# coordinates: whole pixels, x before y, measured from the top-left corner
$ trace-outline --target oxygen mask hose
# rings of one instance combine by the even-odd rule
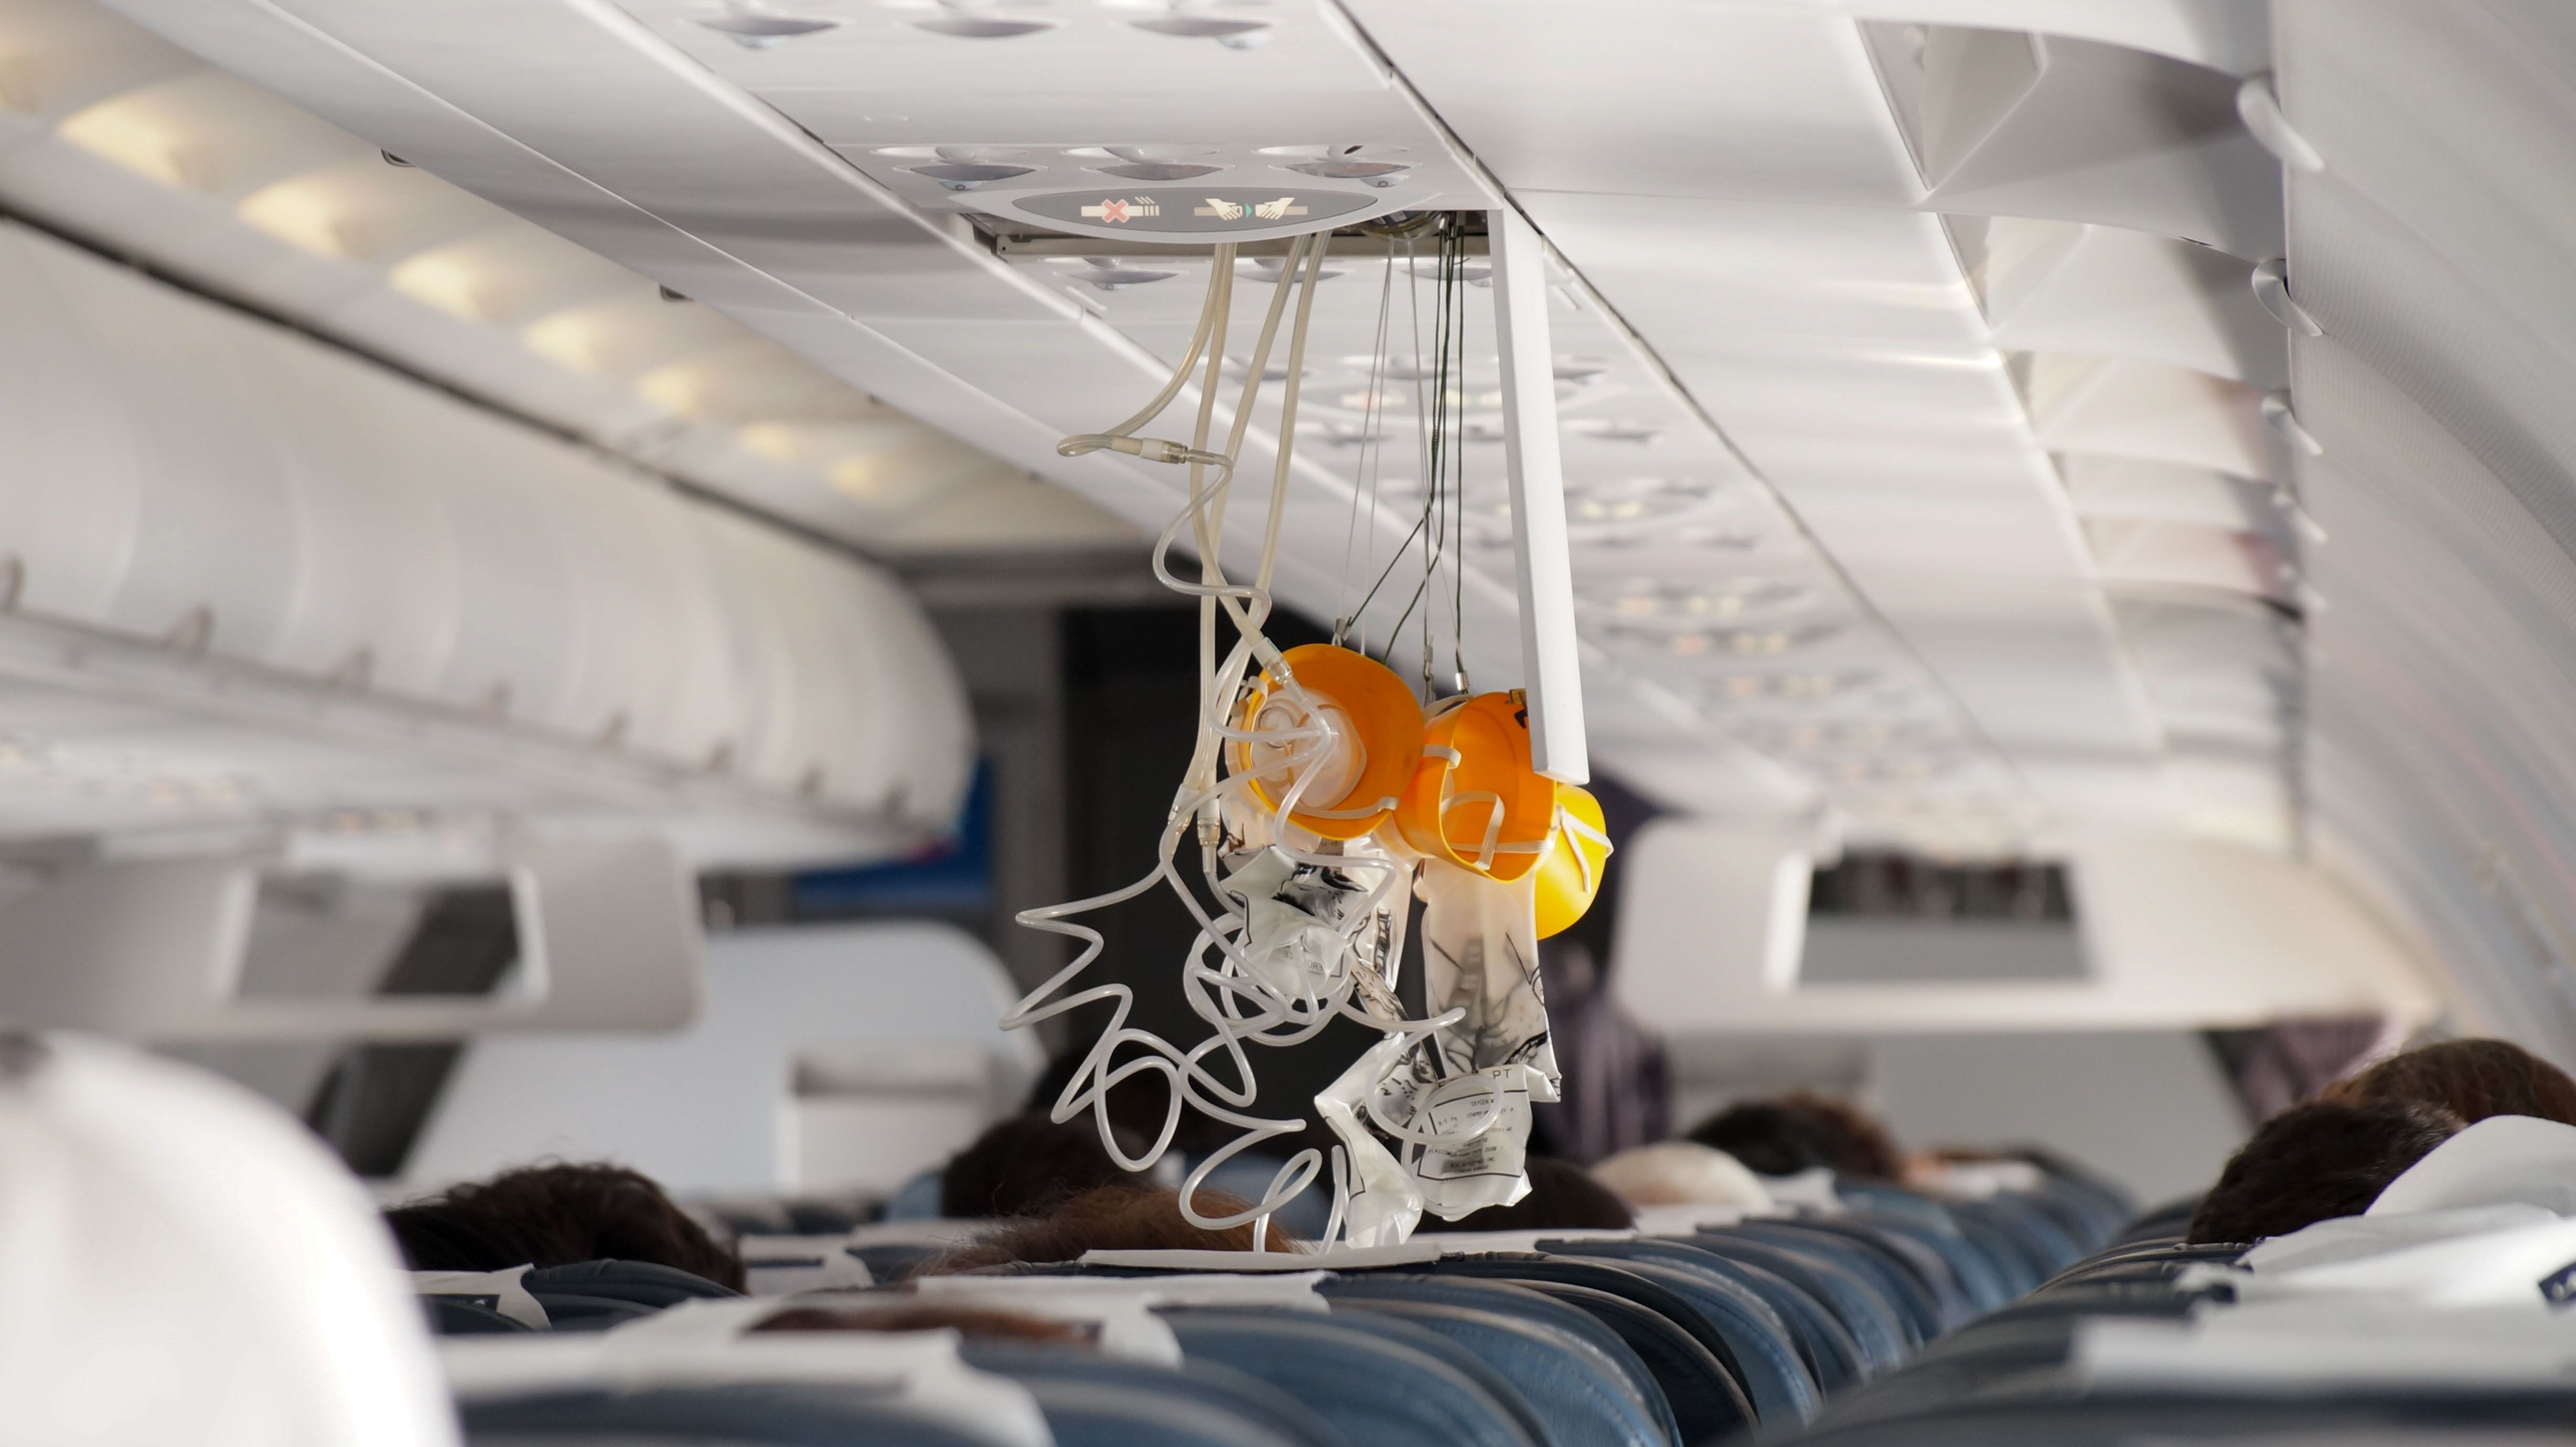
[[[1324,1175],[1326,1155],[1310,1147],[1282,1162],[1262,1197],[1242,1212],[1211,1218],[1194,1201],[1208,1175],[1242,1153],[1303,1129],[1303,1119],[1254,1116],[1258,1086],[1249,1046],[1295,1046],[1342,1017],[1416,1043],[1459,1023],[1455,1009],[1428,1020],[1405,1020],[1392,992],[1415,860],[1384,845],[1376,834],[1405,790],[1422,737],[1417,703],[1389,673],[1413,720],[1387,725],[1319,660],[1284,655],[1264,633],[1293,448],[1297,386],[1325,239],[1293,241],[1221,449],[1209,446],[1231,297],[1233,247],[1216,247],[1206,302],[1189,348],[1152,402],[1112,429],[1062,438],[1061,456],[1107,451],[1190,470],[1189,500],[1158,539],[1151,566],[1159,582],[1201,602],[1201,712],[1195,753],[1159,837],[1153,867],[1132,883],[1102,896],[1021,912],[1018,923],[1080,941],[1076,957],[1023,999],[1002,1022],[1016,1029],[1105,1002],[1112,1015],[1049,1112],[1059,1122],[1090,1113],[1122,1168],[1149,1169],[1172,1147],[1183,1109],[1196,1110],[1241,1132],[1184,1176],[1180,1204],[1185,1220],[1215,1230],[1265,1220]],[[1134,989],[1114,981],[1077,989],[1074,984],[1105,949],[1105,936],[1076,917],[1167,888],[1199,926],[1179,970],[1183,997],[1211,1034],[1187,1050],[1131,1023]],[[1291,277],[1298,283],[1273,476],[1258,565],[1249,584],[1230,580],[1220,557],[1226,505],[1261,384],[1285,315]],[[1160,1076],[1169,1092],[1163,1125],[1146,1151],[1130,1156],[1109,1126],[1109,1091],[1141,1076]],[[1202,380],[1190,442],[1138,436],[1198,373]],[[1420,1120],[1386,1123],[1411,1150],[1461,1146],[1492,1129],[1482,1118],[1443,1132]],[[1333,1231],[1340,1231],[1353,1183],[1348,1156],[1335,1150]],[[1175,575],[1168,556],[1186,531],[1199,557],[1196,579]],[[1244,711],[1248,670],[1260,669],[1255,693],[1281,707]],[[1333,669],[1384,666],[1336,648]],[[1176,861],[1186,835],[1199,849],[1194,872]],[[1218,618],[1232,624],[1233,641],[1218,649]],[[1260,758],[1258,779],[1240,760]]]

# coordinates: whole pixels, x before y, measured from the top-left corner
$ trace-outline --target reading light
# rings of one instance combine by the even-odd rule
[[[440,248],[410,257],[388,269],[388,283],[407,297],[461,320],[480,322],[502,322],[515,307],[503,286],[460,254],[460,248]]]
[[[63,139],[117,165],[163,184],[213,194],[222,190],[222,179],[212,145],[158,114],[149,92],[118,97],[73,114],[58,125],[57,132]]]
[[[326,177],[301,177],[278,182],[246,196],[235,208],[237,217],[246,224],[308,252],[333,259],[363,260],[376,248],[365,224],[334,192]]]

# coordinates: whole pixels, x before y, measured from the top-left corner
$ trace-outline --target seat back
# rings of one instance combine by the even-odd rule
[[[1479,1386],[1507,1411],[1530,1440],[1541,1447],[1573,1447],[1557,1438],[1550,1419],[1523,1383],[1522,1374],[1536,1361],[1545,1360],[1545,1370],[1564,1371],[1564,1360],[1529,1350],[1527,1344],[1491,1330],[1491,1318],[1484,1323],[1488,1330],[1445,1330],[1429,1321],[1379,1311],[1349,1310],[1333,1316],[1334,1323],[1390,1343],[1403,1345],[1443,1361]],[[1517,1348],[1511,1357],[1497,1358],[1506,1342]],[[1446,1323],[1453,1328],[1468,1326],[1462,1316]],[[1531,1384],[1544,1396],[1546,1383]],[[1517,1370],[1505,1371],[1506,1362]]]
[[[560,1445],[666,1443],[691,1447],[732,1447],[736,1444],[795,1444],[799,1447],[838,1447],[862,1441],[872,1447],[992,1447],[991,1443],[960,1426],[924,1419],[857,1387],[730,1385],[617,1391],[591,1389],[551,1392],[465,1403],[460,1409],[469,1444],[540,1442]]]
[[[1588,1311],[1534,1289],[1501,1280],[1388,1271],[1348,1274],[1323,1284],[1318,1291],[1337,1306],[1348,1300],[1384,1300],[1446,1304],[1509,1315],[1529,1324],[1550,1328],[1589,1351],[1591,1359],[1615,1378],[1622,1396],[1648,1423],[1656,1440],[1678,1444],[1678,1429],[1660,1386],[1641,1358],[1622,1338]]]
[[[1443,1258],[1433,1266],[1433,1274],[1519,1281],[1587,1310],[1621,1336],[1647,1365],[1670,1405],[1682,1442],[1694,1442],[1747,1430],[1759,1419],[1736,1371],[1719,1352],[1732,1352],[1705,1316],[1667,1286],[1613,1262],[1543,1254],[1494,1254]],[[1559,1287],[1581,1287],[1583,1294],[1570,1295]]]
[[[1312,1314],[1225,1308],[1176,1308],[1163,1313],[1188,1359],[1210,1361],[1248,1373],[1307,1401],[1330,1423],[1357,1443],[1438,1442],[1464,1447],[1539,1447],[1510,1409],[1439,1355]]]
[[[461,1296],[424,1295],[420,1301],[431,1330],[441,1336],[530,1332],[536,1329],[505,1315],[495,1308],[480,1301]]]
[[[1895,1311],[1864,1278],[1816,1251],[1791,1247],[1735,1233],[1732,1228],[1696,1233],[1691,1242],[1724,1257],[1757,1265],[1791,1282],[1829,1310],[1859,1349],[1863,1377],[1875,1377],[1900,1365],[1910,1351],[1906,1329],[1896,1318]]]
[[[995,1342],[968,1342],[961,1354],[971,1367],[1015,1380],[1035,1391],[1041,1383],[1070,1380],[1099,1385],[1125,1393],[1185,1399],[1244,1416],[1261,1423],[1296,1447],[1353,1447],[1352,1441],[1301,1399],[1264,1380],[1212,1361],[1186,1361],[1175,1367],[1085,1350]]]
[[[1725,1270],[1723,1261],[1674,1242],[1635,1241],[1631,1242],[1549,1242],[1548,1249],[1620,1261],[1670,1286],[1692,1303],[1729,1342],[1733,1365],[1761,1421],[1773,1425],[1802,1422],[1812,1417],[1823,1394],[1792,1330],[1771,1303]]]
[[[1528,1319],[1479,1308],[1415,1300],[1350,1298],[1336,1306],[1337,1315],[1355,1312],[1388,1315],[1442,1335],[1499,1373],[1532,1408],[1547,1441],[1558,1447],[1665,1447],[1659,1422],[1632,1399],[1615,1367],[1582,1339]]]
[[[521,1281],[528,1291],[542,1299],[550,1293],[616,1300],[658,1309],[695,1299],[726,1299],[741,1296],[738,1292],[686,1271],[654,1263],[615,1259],[602,1259],[531,1270]]]
[[[1941,1304],[1929,1284],[1916,1277],[1910,1264],[1892,1254],[1882,1243],[1830,1229],[1808,1221],[1747,1221],[1726,1229],[1732,1233],[1818,1254],[1849,1270],[1865,1282],[1883,1304],[1892,1309],[1892,1318],[1901,1330],[1909,1353],[1945,1330]]]
[[[1303,1447],[1296,1439],[1278,1431],[1258,1416],[1204,1399],[1149,1391],[1141,1392],[1101,1381],[1066,1376],[1024,1382],[1038,1403],[1058,1447]]]

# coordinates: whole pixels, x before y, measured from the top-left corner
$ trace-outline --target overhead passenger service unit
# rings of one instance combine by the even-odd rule
[[[1344,643],[1359,617],[1337,619],[1335,642],[1281,650],[1265,635],[1313,298],[1335,228],[1354,221],[1388,249],[1431,236],[1442,252],[1439,342],[1464,336],[1457,274],[1466,217],[1392,209],[1366,190],[1268,194],[1238,187],[1146,190],[977,194],[977,207],[1089,235],[1218,238],[1202,313],[1184,357],[1145,407],[1104,432],[1064,438],[1067,457],[1105,449],[1190,469],[1189,503],[1155,542],[1156,578],[1200,603],[1202,670],[1196,745],[1148,872],[1121,890],[1019,915],[1020,923],[1084,941],[1073,961],[1029,995],[1005,1023],[1023,1027],[1105,999],[1117,1009],[1052,1107],[1058,1121],[1091,1112],[1108,1150],[1128,1169],[1148,1169],[1170,1149],[1185,1110],[1195,1109],[1242,1132],[1188,1173],[1180,1209],[1210,1229],[1261,1221],[1316,1182],[1324,1162],[1311,1147],[1282,1164],[1263,1199],[1231,1215],[1201,1208],[1199,1186],[1232,1156],[1303,1127],[1300,1118],[1255,1116],[1259,1074],[1245,1046],[1295,1046],[1344,1017],[1384,1035],[1314,1102],[1336,1135],[1328,1241],[1364,1247],[1405,1241],[1426,1209],[1447,1220],[1525,1196],[1530,1105],[1559,1097],[1535,941],[1579,919],[1596,893],[1609,845],[1586,775],[1538,237],[1511,212],[1485,213],[1496,291],[1526,689],[1470,693],[1450,611],[1454,691],[1425,705],[1391,667]],[[1129,986],[1073,987],[1106,943],[1079,915],[1167,887],[1200,925],[1178,975],[1184,997],[1214,1033],[1187,1049],[1129,1024]],[[1278,405],[1278,444],[1260,557],[1248,581],[1227,574],[1222,553],[1224,511],[1292,288],[1296,293]],[[1210,448],[1240,243],[1285,238],[1288,242],[1223,448]],[[1159,1076],[1168,1088],[1162,1129],[1146,1151],[1129,1157],[1111,1125],[1109,1090],[1136,1076]],[[1409,1016],[1396,993],[1411,896],[1423,900],[1423,1014]],[[1420,566],[1424,693],[1431,694],[1442,553],[1425,549]],[[1456,487],[1429,448],[1419,535],[1455,525]],[[1189,442],[1140,435],[1189,385],[1205,360]],[[1165,560],[1185,535],[1199,558],[1195,578],[1173,574]],[[1455,352],[1443,350],[1430,384],[1442,395],[1454,386]]]

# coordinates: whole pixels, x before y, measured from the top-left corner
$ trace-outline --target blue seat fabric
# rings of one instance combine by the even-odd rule
[[[1180,1307],[1163,1313],[1188,1358],[1208,1360],[1246,1372],[1298,1396],[1356,1443],[1442,1443],[1462,1447],[1538,1447],[1511,1409],[1438,1354],[1311,1313]]]

